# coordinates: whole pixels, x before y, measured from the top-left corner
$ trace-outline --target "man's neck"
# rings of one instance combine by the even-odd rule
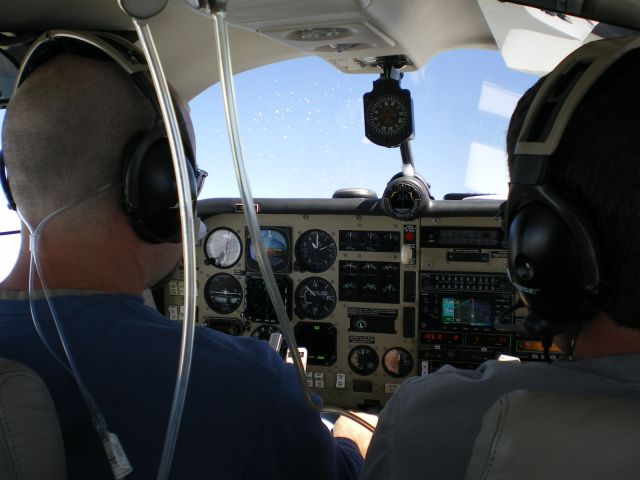
[[[612,318],[605,314],[601,314],[584,323],[577,336],[573,356],[576,361],[589,358],[632,353],[640,353],[640,330],[618,325]]]
[[[144,275],[140,270],[134,253],[126,243],[114,248],[109,239],[88,241],[86,237],[79,240],[61,238],[42,243],[39,255],[39,260],[47,289],[67,289],[84,290],[141,295],[144,288]],[[29,274],[30,254],[27,249],[28,239],[23,238],[23,242],[16,264],[7,279],[0,284],[0,290],[17,291],[26,291],[29,287]],[[34,289],[42,289],[42,284],[34,268],[34,276],[33,283]]]

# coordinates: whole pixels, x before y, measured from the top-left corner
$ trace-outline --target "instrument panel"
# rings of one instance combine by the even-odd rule
[[[469,210],[466,216],[458,212],[402,222],[371,210],[365,214],[349,208],[329,213],[330,208],[314,209],[299,201],[296,208],[264,208],[259,215],[262,239],[299,346],[307,348],[307,383],[327,404],[350,408],[381,407],[405,379],[413,375],[428,375],[447,362],[461,368],[474,368],[483,361],[503,353],[529,360],[542,360],[540,342],[493,330],[493,319],[514,304],[514,291],[505,274],[506,256],[503,234],[495,218],[493,205]],[[199,207],[209,232],[197,250],[197,323],[231,335],[248,335],[266,341],[280,329],[258,267],[254,247],[239,206],[209,206],[210,216]],[[171,319],[182,320],[182,273],[180,269],[165,288],[165,314]],[[279,352],[284,356],[287,348],[283,341]],[[517,321],[511,313],[506,319]]]

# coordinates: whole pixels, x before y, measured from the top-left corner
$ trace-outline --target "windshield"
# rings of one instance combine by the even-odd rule
[[[0,193],[0,277],[0,282],[4,279],[14,264],[17,257],[20,241],[19,235],[13,234],[5,235],[4,232],[15,231],[20,228],[20,223],[15,212],[8,209],[4,194]],[[0,126],[3,124],[5,113],[4,109],[0,109]],[[1,147],[1,138],[0,140],[0,149]]]
[[[370,90],[377,75],[345,75],[319,58],[309,57],[277,63],[242,73],[235,76],[241,137],[254,197],[331,197],[335,190],[352,186],[373,189],[381,196],[389,179],[401,169],[400,149],[380,147],[369,142],[364,135],[362,95]],[[417,171],[427,179],[436,198],[441,198],[447,193],[467,192],[506,195],[508,182],[504,152],[504,140],[509,118],[518,99],[537,77],[507,69],[498,51],[467,49],[443,52],[418,71],[406,73],[401,86],[412,91],[416,134],[411,146]],[[228,143],[219,86],[214,85],[190,102],[196,130],[198,162],[211,172],[203,193],[205,197],[237,197],[238,193]]]
[[[265,66],[236,75],[237,99],[243,147],[253,194],[257,197],[328,198],[339,188],[360,187],[371,189],[381,196],[388,180],[402,168],[399,148],[388,149],[369,143],[364,134],[362,95],[370,90],[377,75],[345,75],[319,58],[306,57]],[[401,86],[411,90],[414,104],[415,139],[412,144],[415,166],[431,185],[431,191],[437,199],[448,193],[466,192],[507,195],[507,180],[504,140],[509,118],[519,97],[536,80],[535,76],[520,73],[507,69],[498,51],[467,49],[448,51],[436,56],[420,70],[405,75]],[[196,131],[198,163],[210,173],[200,198],[237,197],[238,191],[231,159],[219,87],[214,85],[189,103]],[[19,245],[19,235],[0,235],[0,280],[4,279],[14,264]],[[19,229],[19,222],[15,213],[2,207],[0,211],[0,232]],[[0,110],[0,125],[4,119],[4,110]]]

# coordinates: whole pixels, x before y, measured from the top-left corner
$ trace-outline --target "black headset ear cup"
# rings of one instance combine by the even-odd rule
[[[6,168],[5,164],[2,150],[0,150],[0,184],[4,193],[5,197],[7,201],[7,207],[11,210],[17,210],[17,206],[11,192],[10,187],[7,176]]]
[[[544,203],[531,203],[526,205],[517,212],[509,227],[509,270],[511,278],[520,293],[523,300],[536,317],[550,324],[563,325],[575,320],[577,314],[582,311],[590,296],[587,286],[588,280],[585,276],[584,262],[589,260],[582,253],[578,244],[581,240],[576,239],[576,232],[568,226],[579,220],[571,210],[563,210],[559,211]]]
[[[134,230],[140,238],[149,243],[179,243],[181,239],[177,189],[170,148],[162,125],[158,125],[149,132],[135,136],[125,150],[123,165],[123,179],[124,209]],[[192,191],[195,196],[196,184],[192,158],[188,158],[188,173]],[[195,206],[195,198],[191,199]]]

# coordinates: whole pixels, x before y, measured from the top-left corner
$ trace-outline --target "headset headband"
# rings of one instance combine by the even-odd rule
[[[157,124],[163,124],[162,112],[152,83],[150,71],[145,58],[135,47],[131,42],[119,36],[105,32],[82,32],[67,30],[51,30],[44,33],[33,42],[24,57],[18,72],[14,86],[14,93],[30,74],[41,65],[61,51],[88,57],[100,58],[99,53],[102,53],[105,58],[118,64],[124,72],[130,75],[143,94],[150,102],[154,110]],[[184,144],[188,158],[192,159],[194,163],[193,167],[197,174],[198,187],[200,190],[207,172],[196,168],[195,161],[194,139],[178,104],[175,109]],[[59,48],[55,48],[58,42],[64,44]]]
[[[17,75],[14,87],[14,93],[29,75],[41,65],[62,51],[87,57],[100,58],[100,52],[105,59],[115,62],[126,73],[130,75],[145,97],[149,100],[153,107],[157,123],[162,123],[162,113],[151,81],[149,68],[145,59],[130,42],[116,35],[105,33],[80,32],[64,30],[52,30],[44,33],[34,41],[25,55]],[[182,115],[177,111],[180,127],[184,130]],[[188,144],[192,143],[190,137]],[[193,151],[187,152],[193,155]]]
[[[582,47],[560,63],[543,83],[526,115],[514,153],[514,165],[511,184],[537,185],[544,184],[547,165],[550,157],[555,151],[574,112],[588,91],[617,60],[630,51],[640,47],[640,37],[634,36],[592,42]]]
[[[14,92],[29,74],[36,68],[32,59],[40,49],[44,45],[57,39],[68,39],[85,43],[91,45],[97,50],[102,52],[114,61],[119,64],[124,71],[131,75],[141,72],[149,73],[149,69],[144,60],[131,44],[118,36],[105,33],[95,34],[88,32],[79,32],[63,30],[52,30],[46,32],[33,42],[23,59],[21,66],[18,72],[14,88]]]
[[[32,72],[51,59],[63,53],[115,63],[132,79],[142,94],[150,101],[155,117],[155,125],[146,132],[139,132],[130,139],[123,152],[123,208],[132,226],[140,238],[151,243],[180,242],[178,211],[175,207],[177,200],[171,155],[160,105],[155,93],[150,71],[145,58],[132,43],[123,38],[107,33],[78,32],[65,30],[52,30],[45,33],[35,40],[25,55],[15,81],[14,93]],[[188,163],[189,179],[191,185],[193,209],[195,209],[197,197],[202,189],[207,173],[196,167],[193,132],[181,110],[177,104],[175,110]],[[2,162],[0,162],[0,180],[11,209],[15,207]]]

